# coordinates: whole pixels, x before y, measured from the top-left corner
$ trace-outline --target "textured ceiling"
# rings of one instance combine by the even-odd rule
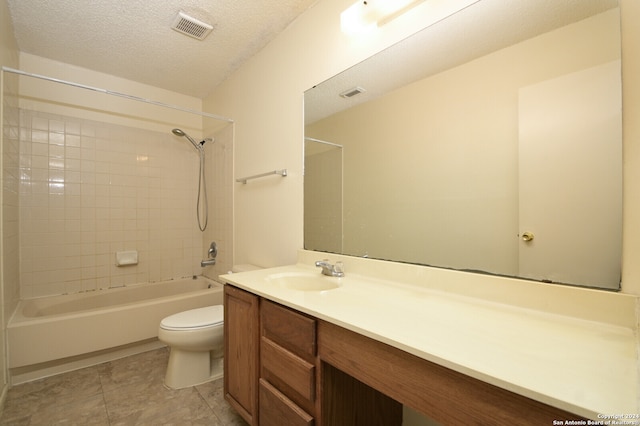
[[[201,98],[205,97],[245,61],[256,53],[317,0],[108,0],[98,1],[76,0],[7,0],[20,51]],[[179,10],[214,27],[213,31],[203,42],[170,29]]]

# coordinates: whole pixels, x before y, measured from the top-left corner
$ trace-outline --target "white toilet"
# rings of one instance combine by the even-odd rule
[[[165,380],[165,385],[170,388],[178,389],[192,386],[222,377],[223,373],[223,319],[224,313],[222,304],[181,312],[167,317],[162,320],[159,327],[158,339],[170,347],[170,353]]]

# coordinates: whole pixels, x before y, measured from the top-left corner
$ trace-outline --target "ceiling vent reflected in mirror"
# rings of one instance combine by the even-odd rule
[[[350,98],[366,91],[365,89],[359,86],[355,87],[347,90],[339,94],[340,97],[346,98]]]
[[[213,30],[213,26],[212,26],[192,17],[181,11],[177,15],[173,23],[171,28],[181,33],[202,41]]]

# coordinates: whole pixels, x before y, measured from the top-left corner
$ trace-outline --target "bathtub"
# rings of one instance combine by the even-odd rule
[[[14,369],[80,356],[156,338],[160,321],[168,315],[186,310],[223,303],[223,285],[200,276],[193,279],[175,280],[157,283],[135,285],[112,289],[20,301],[7,327],[8,354],[9,368]]]

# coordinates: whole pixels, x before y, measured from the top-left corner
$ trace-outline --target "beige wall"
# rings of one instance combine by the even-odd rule
[[[386,25],[379,34],[365,41],[351,41],[339,31],[339,13],[352,3],[348,0],[325,0],[317,4],[295,22],[273,42],[241,68],[205,101],[206,108],[234,118],[237,122],[235,176],[262,172],[276,168],[289,168],[290,176],[283,179],[265,180],[257,185],[235,186],[235,221],[236,261],[272,266],[295,262],[297,249],[303,246],[302,142],[303,138],[303,94],[305,90],[422,27],[429,17],[426,2],[411,13]],[[632,0],[623,0],[621,9],[623,16],[623,72],[625,174],[623,280],[623,292],[640,294],[640,262],[637,262],[640,245],[640,154],[638,144],[640,130],[634,122],[640,108],[640,95],[637,88],[638,62],[640,38],[634,24],[640,17],[640,6]]]

